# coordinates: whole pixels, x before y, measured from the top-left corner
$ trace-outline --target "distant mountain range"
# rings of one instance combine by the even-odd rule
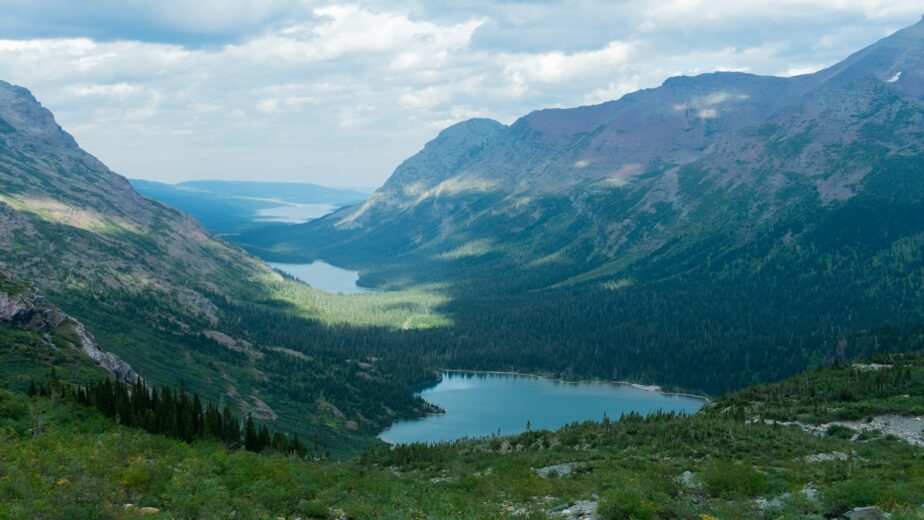
[[[717,390],[784,375],[807,364],[920,341],[924,310],[924,19],[817,73],[785,78],[726,72],[668,79],[663,85],[595,106],[535,111],[509,126],[481,118],[452,125],[396,169],[390,179],[365,202],[300,226],[243,235],[238,240],[263,257],[289,261],[322,258],[363,269],[365,283],[442,283],[453,296],[451,315],[472,337],[472,363],[511,366],[525,357],[535,366],[602,375],[615,373]]]
[[[883,194],[876,180],[883,176],[884,162],[915,158],[921,146],[919,113],[924,86],[924,20],[856,53],[837,65],[810,75],[782,78],[727,72],[668,79],[661,87],[640,91],[597,106],[536,111],[508,126],[486,119],[467,120],[443,131],[419,153],[401,164],[382,188],[364,203],[303,227],[306,255],[338,255],[342,246],[362,249],[373,243],[394,253],[438,256],[477,242],[479,255],[493,251],[503,255],[506,243],[517,242],[516,254],[555,264],[577,262],[562,273],[573,274],[604,264],[629,265],[666,252],[665,248],[703,248],[732,247],[774,233],[775,247],[791,247],[813,227],[863,198]],[[566,222],[578,226],[562,244],[554,232]],[[808,210],[819,210],[814,222],[804,222]],[[678,250],[671,256],[678,260],[687,252]],[[326,239],[316,246],[317,235]]]
[[[352,189],[339,189],[304,183],[254,182],[242,181],[189,181],[176,184],[168,184],[145,180],[129,180],[133,188],[145,196],[182,210],[192,216],[213,233],[232,234],[253,226],[260,221],[260,211],[276,207],[321,204],[336,206],[352,205],[364,201],[370,193]]]

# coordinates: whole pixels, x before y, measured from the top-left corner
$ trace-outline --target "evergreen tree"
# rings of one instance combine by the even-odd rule
[[[259,444],[259,436],[254,422],[251,415],[249,413],[245,422],[244,437],[244,446],[246,450],[256,452],[260,451]]]

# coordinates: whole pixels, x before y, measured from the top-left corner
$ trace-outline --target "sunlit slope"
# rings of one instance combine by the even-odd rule
[[[542,370],[601,377],[620,377],[720,392],[760,381],[775,380],[823,360],[900,348],[907,337],[918,343],[924,324],[924,105],[924,22],[900,31],[817,73],[784,79],[726,72],[668,79],[663,85],[596,106],[535,111],[508,125],[486,120],[469,120],[448,128],[397,168],[387,183],[364,203],[301,226],[239,237],[245,247],[280,261],[326,259],[361,270],[372,285],[437,283],[449,288],[448,318],[472,340],[457,352],[454,366]]]
[[[395,417],[416,415],[424,409],[410,394],[409,387],[433,375],[404,354],[392,360],[390,345],[380,340],[389,332],[447,323],[438,314],[439,296],[409,301],[407,295],[375,295],[352,299],[327,296],[282,277],[257,259],[214,237],[185,214],[137,194],[126,181],[80,148],[26,89],[0,82],[0,269],[38,287],[48,298],[85,324],[106,349],[119,354],[152,383],[176,385],[180,379],[211,400],[229,402],[275,424],[277,429],[297,431],[336,449],[362,446]]]

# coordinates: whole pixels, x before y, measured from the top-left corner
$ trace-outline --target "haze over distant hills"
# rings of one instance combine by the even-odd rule
[[[316,213],[303,211],[301,213],[318,216],[340,206],[349,205],[364,201],[372,190],[367,192],[356,189],[337,189],[312,184],[246,181],[187,181],[173,185],[144,180],[131,180],[131,185],[143,195],[180,209],[197,219],[210,231],[223,234],[233,234],[266,220],[265,214],[273,208],[294,209],[298,213],[297,208],[310,205],[318,206]],[[308,219],[291,218],[295,221],[302,222]]]

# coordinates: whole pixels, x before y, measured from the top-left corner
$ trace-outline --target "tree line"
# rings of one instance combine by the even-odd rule
[[[244,419],[239,418],[228,405],[220,406],[213,402],[203,402],[198,393],[187,391],[182,380],[177,390],[164,385],[159,389],[150,386],[140,380],[132,384],[106,378],[83,385],[65,384],[52,369],[47,385],[36,385],[35,381],[30,381],[29,397],[59,395],[68,400],[97,409],[105,416],[125,426],[142,429],[150,433],[159,434],[189,442],[200,440],[220,441],[227,449],[243,449],[257,453],[269,450],[303,456],[309,455],[308,447],[294,434],[290,435],[280,431],[271,431],[266,424],[258,424],[249,413]]]

